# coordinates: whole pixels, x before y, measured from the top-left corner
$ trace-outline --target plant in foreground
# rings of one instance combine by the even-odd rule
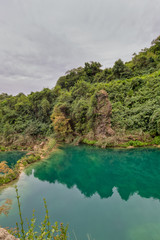
[[[67,240],[67,233],[68,225],[65,227],[62,222],[59,227],[57,222],[53,225],[51,225],[49,217],[48,212],[47,204],[45,199],[43,199],[44,201],[45,212],[46,212],[44,220],[39,227],[40,228],[40,232],[36,232],[35,230],[36,224],[35,225],[36,221],[34,212],[33,210],[33,214],[30,224],[28,220],[27,221],[28,227],[28,231],[25,231],[24,228],[24,224],[21,211],[20,198],[19,193],[18,195],[18,190],[17,186],[15,186],[17,199],[19,212],[20,220],[20,228],[17,222],[16,225],[16,233],[13,234],[17,235],[15,236],[23,240],[32,240],[36,239],[41,240],[47,239],[48,240],[52,239],[57,240]]]

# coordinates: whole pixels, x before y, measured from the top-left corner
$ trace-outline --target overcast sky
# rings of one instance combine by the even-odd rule
[[[32,91],[42,90],[45,86],[51,88],[55,86],[56,82],[60,76],[64,75],[66,71],[80,66],[84,66],[84,63],[90,61],[99,61],[103,66],[103,68],[112,66],[116,60],[120,58],[124,61],[130,60],[134,52],[138,53],[142,48],[149,47],[152,40],[160,35],[160,0],[0,0],[0,93],[5,92],[15,95],[20,92],[29,93]]]

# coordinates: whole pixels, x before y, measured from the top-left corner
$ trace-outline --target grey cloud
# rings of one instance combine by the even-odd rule
[[[104,67],[112,66],[115,60],[121,58],[125,61],[131,59],[133,53],[138,51],[145,47],[149,46],[151,41],[159,35],[160,14],[159,16],[160,0],[133,0],[75,0],[61,0],[57,1],[53,0],[20,0],[6,0],[0,2],[0,92],[16,93],[21,92],[29,93],[31,91],[41,90],[44,87],[53,87],[60,76],[64,74],[68,70],[82,65],[87,61],[98,61],[102,63]]]

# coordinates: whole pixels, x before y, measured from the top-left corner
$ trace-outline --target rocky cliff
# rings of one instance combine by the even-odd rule
[[[107,138],[105,137],[110,136],[114,135],[114,132],[111,127],[111,121],[112,107],[110,102],[108,96],[107,92],[105,90],[101,90],[97,93],[96,97],[96,101],[95,114],[96,115],[95,120],[94,129],[95,137],[96,139],[103,138]]]

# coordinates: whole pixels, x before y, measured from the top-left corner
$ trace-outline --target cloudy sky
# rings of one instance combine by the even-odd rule
[[[159,12],[160,6],[160,0],[0,0],[0,93],[5,92],[15,95],[20,92],[29,93],[32,91],[42,90],[44,86],[51,88],[55,86],[57,79],[68,70],[74,68],[84,65],[84,62],[93,61],[99,61],[103,66],[103,68],[112,66],[119,57],[124,61],[130,60],[133,53],[141,50],[142,48],[150,46],[151,41],[160,34],[160,16]]]

